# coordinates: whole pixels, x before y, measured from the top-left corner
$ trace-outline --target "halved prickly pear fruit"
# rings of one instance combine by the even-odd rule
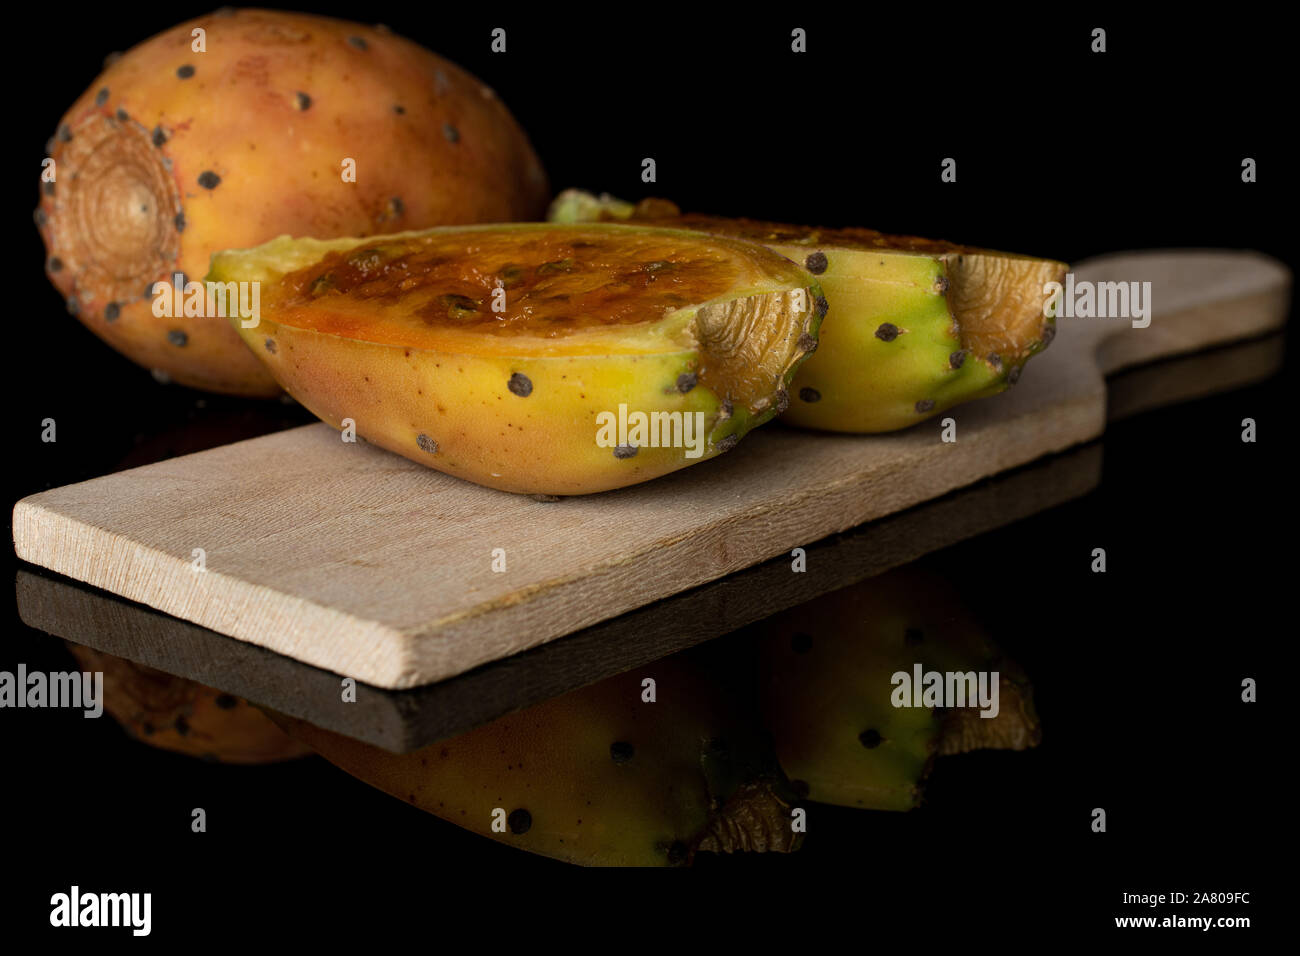
[[[82,645],[64,642],[84,670],[104,673],[103,707],[134,739],[153,747],[211,761],[235,764],[266,764],[310,755],[310,748],[283,732],[260,710],[239,697]]]
[[[278,239],[257,248],[214,255],[209,281],[259,283],[260,323],[232,316],[235,327],[284,389],[335,428],[352,419],[360,437],[430,467],[505,491],[562,495],[596,492],[645,481],[726,451],[749,430],[784,409],[794,368],[814,349],[824,305],[817,283],[801,268],[759,245],[690,232],[619,225],[557,226],[538,223],[450,229],[331,241]]]
[[[882,432],[906,427],[965,401],[994,394],[1017,382],[1026,361],[1049,344],[1055,332],[1054,319],[1045,312],[1045,283],[1064,279],[1063,263],[906,236],[891,236],[864,229],[823,229],[685,214],[665,200],[647,200],[635,205],[570,189],[555,199],[549,217],[555,222],[626,221],[690,229],[759,242],[805,266],[821,282],[830,309],[819,352],[801,367],[791,387],[792,401],[784,419],[796,425],[842,432]]]
[[[65,114],[50,142],[36,219],[47,249],[46,271],[74,316],[128,358],[185,385],[234,394],[275,395],[280,389],[224,321],[199,306],[170,315],[155,313],[154,283],[202,278],[213,250],[256,245],[286,233],[319,237],[360,236],[448,224],[527,219],[542,215],[549,192],[542,168],[523,131],[490,89],[453,64],[385,29],[298,13],[228,9],[173,27],[117,57]]]
[[[700,667],[698,655],[687,652],[503,717],[467,734],[400,756],[277,713],[272,716],[281,726],[348,773],[381,790],[459,826],[523,850],[583,865],[657,866],[690,864],[698,852],[787,852],[797,849],[803,837],[793,829],[791,811],[796,799],[776,765],[753,708],[744,703],[711,666]],[[646,677],[654,679],[654,700],[647,700]]]
[[[818,598],[755,626],[764,639],[764,706],[780,763],[797,790],[817,802],[882,810],[908,810],[918,805],[935,756],[981,749],[1024,749],[1038,744],[1040,733],[1029,684],[1017,666],[1000,655],[944,580],[917,567],[905,567]],[[917,664],[925,671],[1000,674],[997,716],[983,718],[976,704],[944,710],[930,706],[895,706],[895,673],[914,676]]]

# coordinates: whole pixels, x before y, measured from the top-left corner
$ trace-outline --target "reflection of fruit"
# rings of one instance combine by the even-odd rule
[[[765,709],[780,763],[795,785],[812,800],[846,806],[905,811],[917,805],[934,756],[984,748],[1021,749],[1038,744],[1040,733],[1029,686],[1016,666],[1001,656],[974,624],[956,596],[943,581],[912,565],[856,584],[779,614],[756,627],[764,635]],[[927,707],[893,707],[893,673],[911,673],[918,662],[924,671],[1000,671],[998,717],[981,718],[977,708],[956,708],[941,714]]]
[[[629,221],[697,230],[759,242],[807,267],[820,280],[829,305],[829,323],[823,331],[822,348],[801,367],[792,385],[792,403],[784,418],[795,425],[846,432],[880,432],[906,427],[969,399],[995,394],[1018,380],[1025,362],[1049,343],[1055,331],[1053,320],[1044,316],[1044,283],[1063,278],[1064,264],[912,237],[890,236],[864,229],[823,229],[681,214],[671,202],[650,199],[636,205],[568,189],[553,202],[550,215],[554,222]]]
[[[941,755],[963,753],[979,749],[1024,750],[1038,745],[1041,740],[1041,729],[1033,702],[1031,686],[1010,661],[1003,658],[997,664],[1001,669],[999,696],[1000,710],[996,718],[982,718],[975,708],[957,708],[950,711],[945,718],[937,752]]]
[[[136,739],[155,747],[192,756],[235,764],[261,764],[297,758],[311,751],[283,732],[259,710],[233,695],[80,645],[64,642],[84,670],[104,672],[103,708]]]
[[[638,483],[730,449],[746,432],[784,407],[792,371],[814,347],[824,304],[815,282],[797,266],[758,245],[678,231],[604,225],[569,227],[529,224],[405,232],[375,240],[275,240],[260,247],[214,255],[209,280],[261,282],[261,322],[239,331],[289,393],[335,428],[349,417],[365,439],[427,466],[492,487],[523,493],[582,494]]]
[[[160,34],[119,57],[71,107],[48,145],[57,182],[46,182],[36,217],[48,250],[47,273],[77,317],[116,350],[187,385],[228,393],[272,395],[278,387],[221,318],[196,317],[155,317],[151,284],[180,272],[193,279],[205,274],[213,250],[254,245],[284,233],[325,237],[369,234],[452,223],[512,220],[540,215],[547,191],[544,174],[522,131],[491,91],[456,66],[385,30],[326,18],[258,9],[213,13]],[[354,181],[344,180],[345,159],[355,161]],[[193,51],[195,29],[204,31],[202,52]]]
[[[696,852],[791,851],[802,838],[791,831],[791,792],[775,766],[767,739],[758,731],[753,709],[737,702],[717,678],[716,669],[699,666],[699,656],[688,652],[501,718],[462,736],[400,756],[278,714],[277,722],[341,768],[377,788],[469,830],[522,849],[571,862],[592,865],[670,865],[690,862]],[[642,702],[644,677],[656,679],[657,702]],[[506,832],[492,832],[493,812],[499,809],[505,813]]]

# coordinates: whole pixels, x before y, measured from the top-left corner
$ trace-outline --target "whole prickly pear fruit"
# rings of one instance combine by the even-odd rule
[[[155,316],[155,282],[172,282],[175,273],[200,281],[215,250],[253,246],[285,233],[322,238],[369,235],[438,225],[537,218],[545,208],[547,185],[541,166],[521,129],[490,89],[446,60],[385,30],[328,18],[260,10],[217,11],[163,32],[116,59],[65,114],[49,144],[36,220],[47,248],[46,272],[75,316],[116,350],[182,384],[231,394],[274,395],[279,388],[224,318],[205,315]]]

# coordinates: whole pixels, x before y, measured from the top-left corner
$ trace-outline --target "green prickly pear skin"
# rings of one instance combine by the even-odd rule
[[[683,214],[669,201],[652,199],[636,204],[568,189],[551,204],[550,218],[556,222],[639,221],[759,242],[804,266],[821,281],[828,308],[819,349],[799,370],[791,386],[791,404],[783,419],[799,426],[842,432],[884,432],[907,427],[969,400],[994,394],[1017,382],[1027,361],[1050,343],[1055,333],[1054,318],[1047,314],[1045,284],[1062,280],[1066,266],[1059,262],[908,236],[893,236],[866,229],[822,229],[749,220]]]

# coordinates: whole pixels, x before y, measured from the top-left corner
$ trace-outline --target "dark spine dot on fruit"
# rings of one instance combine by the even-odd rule
[[[533,392],[533,384],[527,376],[518,372],[512,374],[507,384],[508,390],[515,395],[521,397],[527,397]]]

